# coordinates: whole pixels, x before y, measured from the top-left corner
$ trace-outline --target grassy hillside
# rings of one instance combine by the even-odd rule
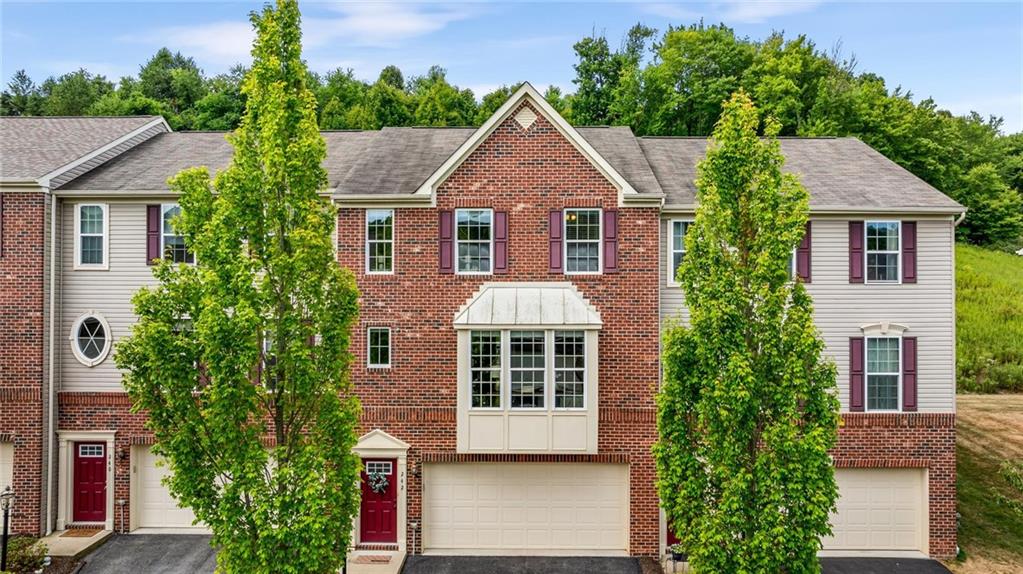
[[[957,288],[957,333],[958,391],[963,392],[1023,392],[1023,257],[959,244],[956,248]]]

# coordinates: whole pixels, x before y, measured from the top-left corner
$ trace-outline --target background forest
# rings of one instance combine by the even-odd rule
[[[883,77],[858,69],[855,57],[842,55],[841,45],[822,50],[804,35],[789,37],[777,32],[761,40],[738,36],[727,26],[699,23],[660,32],[637,23],[619,43],[595,34],[576,42],[575,93],[564,93],[555,86],[546,87],[545,98],[574,125],[629,125],[637,135],[709,136],[726,97],[741,88],[751,95],[760,111],[779,120],[783,136],[855,136],[970,209],[957,231],[960,242],[1011,253],[1023,247],[1023,133],[1003,134],[1001,118],[950,114],[930,98],[917,100],[910,90],[888,84]],[[207,77],[191,57],[162,48],[132,76],[115,81],[82,69],[36,83],[23,69],[15,73],[0,97],[0,115],[163,115],[175,130],[231,130],[237,126],[245,104],[238,88],[247,68],[240,64],[226,74]],[[482,95],[449,83],[442,67],[434,66],[424,75],[408,77],[396,66],[387,66],[371,81],[355,77],[351,69],[338,69],[322,75],[310,73],[309,82],[317,98],[321,129],[377,129],[387,126],[477,126],[499,108],[518,85],[507,85]],[[959,386],[961,390],[1023,390],[1023,342],[1005,334],[1023,331],[1023,258],[965,249],[959,251]]]

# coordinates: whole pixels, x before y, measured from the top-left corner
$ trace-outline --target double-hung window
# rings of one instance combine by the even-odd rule
[[[867,410],[888,411],[896,411],[900,409],[901,368],[901,339],[897,337],[867,337],[866,342],[866,402]]]
[[[366,234],[367,274],[388,274],[393,272],[393,259],[394,255],[393,234],[394,211],[389,209],[383,210],[366,210]]]
[[[601,209],[565,209],[564,214],[565,272],[569,274],[592,274],[601,272]]]
[[[545,331],[512,331],[510,335],[510,369],[511,385],[510,392],[511,396],[510,407],[515,408],[543,408],[545,404],[546,385],[545,348]]]
[[[876,283],[898,283],[900,279],[900,263],[901,223],[897,221],[867,221],[865,225],[867,282]]]
[[[489,209],[457,209],[456,214],[456,234],[457,272],[463,274],[487,274],[492,273],[493,229],[493,211]]]
[[[384,327],[370,327],[367,332],[368,348],[368,368],[386,368],[390,367],[391,355],[391,335],[390,328]]]
[[[469,371],[471,408],[500,409],[506,404],[510,409],[561,410],[586,408],[586,335],[584,331],[494,330],[490,331],[472,331],[470,335]],[[502,383],[508,380],[507,391]],[[553,388],[547,381],[554,381]]]
[[[678,271],[685,257],[685,237],[692,222],[684,220],[670,220],[668,224],[669,226],[669,241],[668,264],[669,275],[666,282],[670,285],[678,285]]]
[[[585,333],[581,331],[554,331],[554,352],[555,408],[574,409],[585,408],[585,373],[586,369],[585,344]]]
[[[472,331],[470,338],[470,377],[471,407],[476,408],[501,408],[501,401],[502,387],[501,383],[502,375],[501,363],[502,348],[500,331]]]
[[[109,226],[107,204],[78,204],[75,211],[76,244],[75,257],[76,268],[108,269],[108,243],[107,238]]]
[[[194,263],[194,255],[187,249],[184,236],[177,234],[173,226],[173,222],[174,218],[180,215],[181,210],[179,204],[165,204],[161,206],[161,251],[163,258],[171,261],[175,263]]]

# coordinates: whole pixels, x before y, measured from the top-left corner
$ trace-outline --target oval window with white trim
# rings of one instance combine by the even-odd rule
[[[77,360],[87,366],[91,367],[100,363],[106,358],[111,346],[110,328],[105,319],[97,314],[89,313],[81,316],[73,325],[70,338],[72,350]]]

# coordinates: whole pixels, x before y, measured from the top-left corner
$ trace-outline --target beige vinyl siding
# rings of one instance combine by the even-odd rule
[[[122,391],[120,374],[114,364],[114,346],[103,362],[89,368],[77,360],[71,350],[71,328],[78,317],[87,312],[95,312],[102,315],[109,322],[113,346],[129,334],[131,325],[136,321],[131,302],[132,296],[140,286],[154,284],[151,267],[146,264],[146,202],[136,201],[132,202],[90,198],[64,201],[61,210],[61,282],[60,315],[55,341],[59,354],[61,391]],[[108,247],[109,270],[74,270],[74,214],[77,203],[106,203],[109,220]],[[147,203],[161,203],[155,200]]]
[[[901,285],[849,284],[848,279],[848,218],[812,218],[812,282],[807,287],[814,300],[816,321],[827,346],[826,353],[835,360],[838,371],[838,387],[843,410],[847,409],[849,378],[849,338],[863,336],[860,326],[880,322],[898,323],[909,327],[905,335],[918,337],[918,407],[920,411],[941,412],[954,411],[954,375],[955,363],[953,226],[950,218],[926,218],[906,216],[902,220],[917,221],[918,283]],[[689,319],[680,288],[667,286],[667,215],[661,223],[661,321],[672,318]],[[876,218],[856,216],[856,220]],[[875,219],[899,219],[886,216]]]

